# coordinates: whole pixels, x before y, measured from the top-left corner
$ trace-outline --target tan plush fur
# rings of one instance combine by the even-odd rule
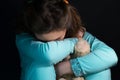
[[[76,58],[81,56],[81,57],[89,53],[90,51],[90,46],[87,41],[81,38],[80,38],[75,46],[74,52],[75,53],[67,58],[67,59],[71,58],[70,59]],[[73,75],[64,75],[63,78],[58,79],[61,80],[84,80],[84,77],[76,77]]]

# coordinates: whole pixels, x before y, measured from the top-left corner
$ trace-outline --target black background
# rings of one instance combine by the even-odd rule
[[[84,23],[85,23],[87,30],[87,31],[91,33],[106,43],[114,49],[119,57],[120,57],[120,48],[119,50],[120,42],[120,30],[118,29],[120,26],[120,11],[119,13],[120,8],[118,0],[70,0],[70,3],[75,6],[78,10]],[[15,34],[14,30],[15,24],[15,19],[17,15],[17,14],[22,8],[22,4],[23,0],[1,0],[0,5],[0,80],[19,80],[20,78],[20,62],[19,57],[15,44]],[[120,60],[117,65],[112,67],[112,80],[120,79],[119,77],[120,71]]]

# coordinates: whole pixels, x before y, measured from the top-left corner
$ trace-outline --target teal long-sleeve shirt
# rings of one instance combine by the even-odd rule
[[[85,78],[85,80],[111,80],[111,76],[110,67],[112,67],[112,66],[117,64],[118,60],[117,56],[114,50],[106,44],[98,39],[94,36],[91,34],[87,32],[86,32],[83,38],[90,44],[91,51],[88,55],[81,57],[79,57],[75,59],[73,59],[70,61],[72,65],[72,69],[76,77],[77,76],[84,76]]]
[[[30,35],[26,33],[24,33],[22,34],[16,35],[16,44],[20,55],[22,72],[21,79],[22,80],[56,80],[56,76],[55,72],[54,65],[55,64],[61,61],[67,56],[71,53],[73,53],[74,46],[78,40],[75,38],[69,38],[59,41],[53,41],[44,43],[44,42],[37,41]],[[75,75],[78,76],[85,75],[86,80],[96,80],[94,79],[101,80],[97,77],[107,73],[108,77],[111,75],[109,75],[110,73],[109,68],[117,63],[117,57],[115,51],[104,43],[96,38],[97,37],[92,36],[90,33],[86,32],[83,38],[89,42],[91,49],[91,53],[83,57],[79,57],[70,61],[72,66],[72,69]],[[109,79],[103,79],[106,80],[111,80]],[[92,78],[94,77],[95,79]]]
[[[16,43],[20,56],[21,61],[21,65],[22,71],[21,80],[56,80],[56,76],[54,68],[54,64],[55,64],[61,61],[67,56],[71,53],[73,53],[74,46],[78,40],[76,39],[78,38],[70,38],[59,41],[44,42],[36,41],[34,37],[26,33],[24,33],[22,34],[16,35]]]

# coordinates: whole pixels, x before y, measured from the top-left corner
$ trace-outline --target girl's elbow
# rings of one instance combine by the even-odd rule
[[[118,58],[116,54],[115,54],[113,59],[113,63],[116,64],[118,63]]]
[[[116,53],[112,48],[110,54],[111,52],[111,59],[110,60],[113,65],[116,65],[118,62],[118,58]]]

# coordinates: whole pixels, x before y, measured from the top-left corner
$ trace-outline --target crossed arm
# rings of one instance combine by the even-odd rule
[[[86,33],[84,37],[83,38],[89,42],[91,48],[91,52],[87,55],[82,57],[74,58],[76,59],[71,59],[70,61],[66,61],[61,63],[57,65],[56,70],[58,75],[61,76],[65,74],[73,74],[74,72],[75,76],[81,76],[90,74],[95,73],[108,69],[117,63],[118,59],[116,54],[114,50],[103,42],[99,40],[95,37],[90,34],[91,33]]]
[[[19,51],[21,55],[25,55],[31,58],[35,61],[43,65],[53,65],[61,61],[67,56],[71,53],[73,53],[74,46],[78,40],[77,38],[68,38],[63,40],[57,41],[46,42],[46,43],[40,41],[36,41],[31,35],[27,34],[20,34],[22,35],[17,35],[16,38],[16,44]]]

